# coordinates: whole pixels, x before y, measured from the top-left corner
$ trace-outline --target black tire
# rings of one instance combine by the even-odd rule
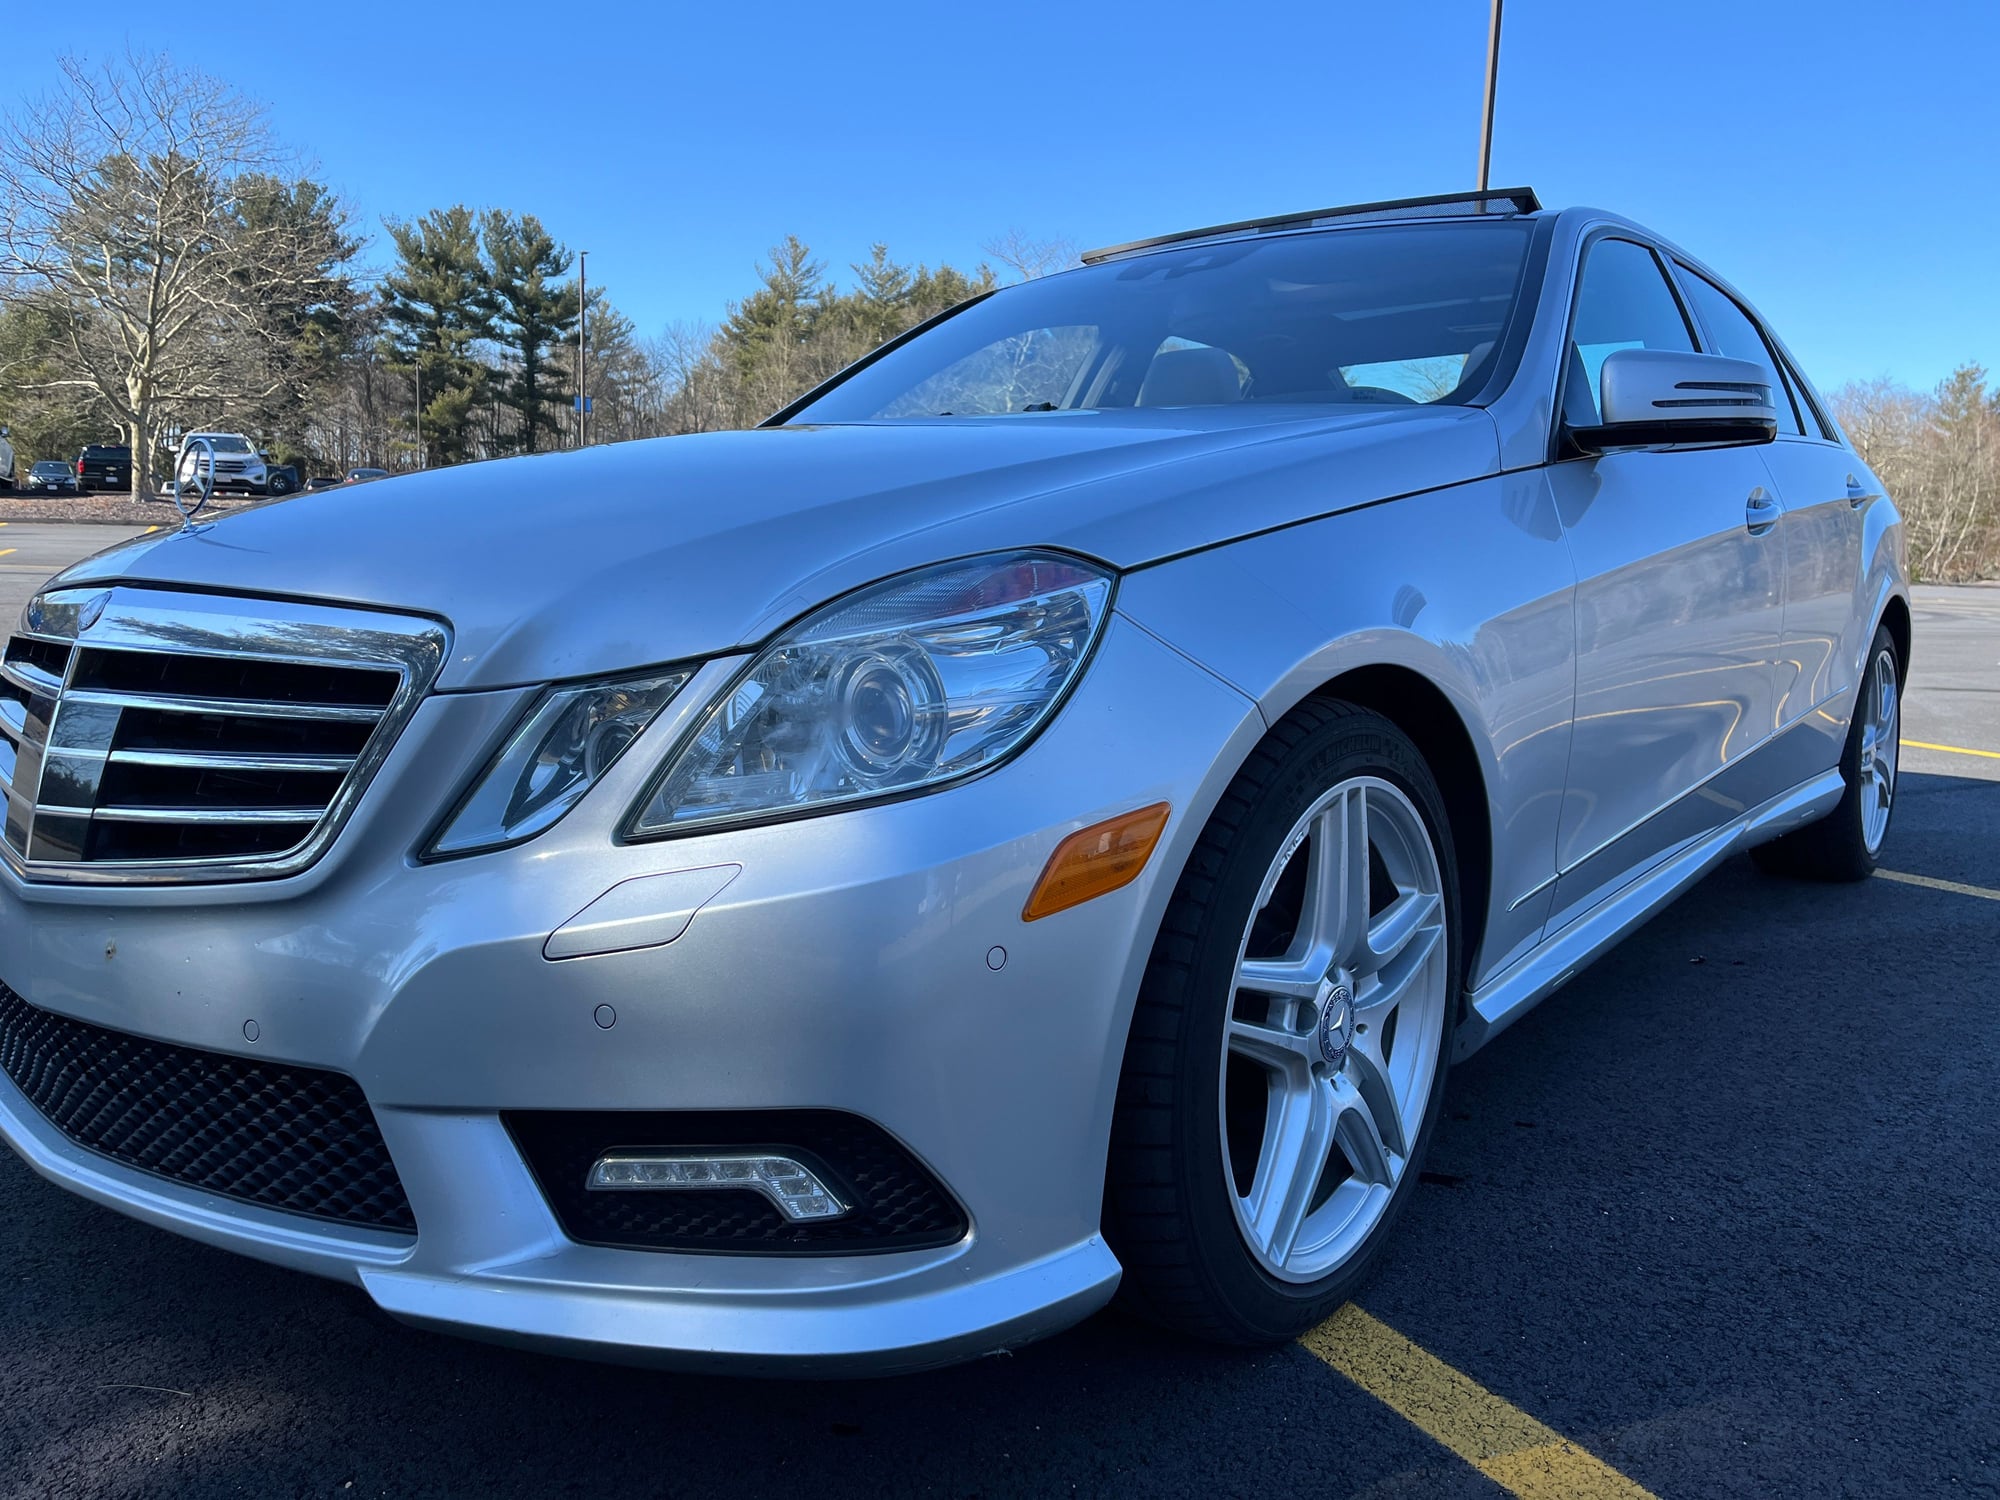
[[[1349,1299],[1370,1271],[1418,1179],[1421,1162],[1440,1109],[1463,978],[1457,875],[1444,803],[1434,776],[1411,740],[1382,715],[1342,702],[1310,699],[1277,725],[1234,779],[1205,828],[1179,880],[1152,951],[1135,1013],[1114,1111],[1104,1219],[1106,1237],[1124,1267],[1119,1303],[1138,1316],[1214,1342],[1256,1346],[1292,1339]],[[1351,1256],[1316,1282],[1287,1282],[1267,1271],[1244,1241],[1229,1194],[1219,1102],[1223,1029],[1233,1006],[1237,953],[1266,873],[1294,824],[1326,790],[1358,774],[1379,777],[1400,789],[1422,817],[1438,861],[1447,944],[1445,1013],[1435,1073],[1408,1162],[1379,1221]]]
[[[1903,666],[1894,638],[1886,627],[1880,627],[1869,650],[1840,763],[1845,788],[1841,800],[1831,812],[1815,822],[1751,851],[1753,860],[1768,873],[1829,883],[1851,883],[1869,878],[1878,867],[1880,847],[1887,834],[1887,823],[1871,849],[1866,829],[1864,799],[1871,793],[1862,771],[1865,712],[1877,662],[1885,652],[1893,672],[1898,704],[1896,722],[1899,727]],[[1888,821],[1892,822],[1896,800],[1892,792],[1888,805]]]
[[[294,486],[290,477],[285,471],[275,471],[270,474],[265,487],[266,495],[270,497],[280,497],[290,494]]]

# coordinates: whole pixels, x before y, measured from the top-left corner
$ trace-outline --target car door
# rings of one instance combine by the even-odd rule
[[[1702,273],[1680,262],[1675,269],[1707,341],[1722,354],[1763,364],[1770,375],[1779,416],[1779,436],[1761,455],[1785,512],[1779,526],[1785,553],[1785,613],[1778,663],[1778,723],[1782,729],[1830,701],[1840,706],[1837,717],[1844,721],[1858,686],[1858,675],[1868,642],[1871,601],[1864,599],[1863,543],[1867,508],[1882,498],[1869,473],[1846,448],[1764,330],[1741,303]],[[1800,766],[1795,779],[1803,780],[1816,766]]]
[[[1569,771],[1558,835],[1558,878],[1550,931],[1566,923],[1664,855],[1733,816],[1754,791],[1741,775],[1712,786],[1771,737],[1776,719],[1776,660],[1781,637],[1783,545],[1775,486],[1754,445],[1688,449],[1627,449],[1594,456],[1559,456],[1547,470],[1576,569],[1577,698]],[[1584,427],[1599,421],[1597,373],[1608,354],[1626,348],[1697,350],[1693,327],[1656,251],[1634,240],[1608,234],[1587,245],[1572,312],[1561,404],[1566,425]]]

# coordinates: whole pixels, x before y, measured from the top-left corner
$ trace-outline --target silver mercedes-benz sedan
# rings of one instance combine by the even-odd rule
[[[1711,269],[1637,225],[1595,210],[1544,211],[1526,191],[1366,206],[1202,230],[1090,254],[1081,268],[980,297],[881,349],[759,428],[472,466],[290,501],[118,547],[53,580],[6,645],[0,700],[0,1135],[54,1182],[168,1230],[349,1283],[409,1322],[599,1356],[785,1371],[908,1369],[996,1350],[1061,1328],[1109,1301],[1216,1341],[1280,1341],[1330,1312],[1379,1256],[1416,1181],[1450,1064],[1485,1043],[1734,850],[1802,877],[1855,880],[1872,870],[1892,811],[1910,622],[1900,517],[1772,331]]]

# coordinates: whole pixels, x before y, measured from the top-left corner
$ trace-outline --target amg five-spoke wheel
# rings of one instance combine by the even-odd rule
[[[1882,625],[1873,638],[1853,707],[1840,767],[1844,788],[1840,802],[1820,820],[1751,851],[1758,864],[1771,872],[1824,881],[1857,881],[1872,875],[1888,831],[1894,807],[1900,743],[1900,693],[1906,669],[1901,648],[1891,630]]]
[[[1415,806],[1401,790],[1377,776],[1345,779],[1322,795],[1295,824],[1266,876],[1238,958],[1219,1094],[1225,1163],[1238,1221],[1249,1247],[1266,1270],[1289,1282],[1311,1282],[1349,1259],[1381,1217],[1407,1167],[1431,1089],[1448,997],[1444,905],[1437,856]]]
[[[1858,766],[1860,783],[1863,842],[1870,853],[1878,853],[1888,826],[1900,748],[1898,675],[1894,649],[1878,643],[1863,692],[1860,715],[1861,735]]]
[[[1359,1285],[1406,1200],[1439,1108],[1460,974],[1457,884],[1443,794],[1419,749],[1386,717],[1344,702],[1312,698],[1281,722],[1238,774],[1208,822],[1177,886],[1152,954],[1121,1076],[1107,1184],[1106,1231],[1126,1270],[1120,1296],[1142,1314],[1212,1338],[1252,1344],[1289,1338],[1323,1317]]]

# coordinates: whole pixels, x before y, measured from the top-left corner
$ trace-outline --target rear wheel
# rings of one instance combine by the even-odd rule
[[[1121,1080],[1107,1189],[1106,1232],[1127,1270],[1120,1296],[1142,1315],[1221,1342],[1260,1343],[1290,1339],[1347,1299],[1376,1258],[1412,1186],[1442,1096],[1459,974],[1457,887],[1441,793],[1416,747],[1386,718],[1346,704],[1312,700],[1282,722],[1229,788],[1181,878],[1148,967]]]
[[[1850,882],[1868,878],[1875,870],[1893,810],[1899,760],[1900,730],[1901,662],[1893,636],[1884,626],[1876,632],[1840,763],[1846,790],[1834,810],[1813,824],[1751,851],[1759,866],[1774,873],[1832,882]]]

